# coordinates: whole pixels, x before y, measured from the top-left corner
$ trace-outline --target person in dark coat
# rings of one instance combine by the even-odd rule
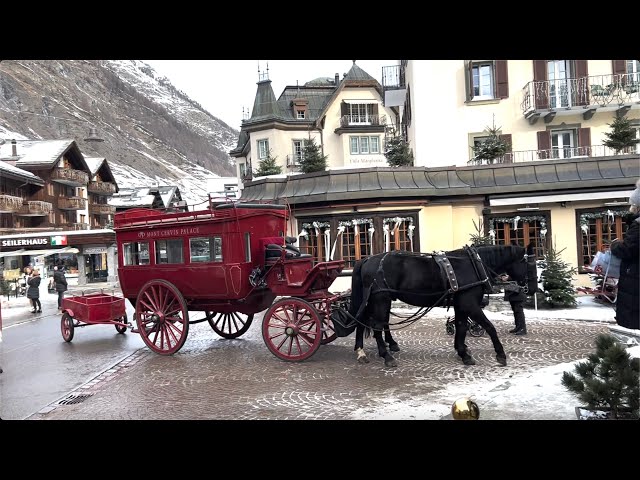
[[[54,278],[55,289],[58,293],[58,310],[62,310],[62,300],[64,296],[64,292],[66,291],[68,286],[66,278],[63,271],[57,266],[55,265],[54,270],[53,280]]]
[[[523,288],[516,284],[515,285],[507,284],[504,289],[504,300],[509,301],[514,315],[515,327],[508,332],[517,335],[526,335],[527,333],[524,310],[523,306],[526,299],[526,295],[523,290]]]
[[[28,285],[27,296],[31,301],[33,308],[30,313],[42,313],[41,303],[39,299],[39,287],[41,282],[41,278],[37,269],[34,269],[30,277],[27,282]]]
[[[622,239],[615,239],[611,245],[611,254],[621,259],[620,270],[620,275],[618,283],[618,292],[616,302],[616,321],[618,325],[631,329],[640,329],[640,308],[639,304],[640,276],[640,180],[637,181],[636,188],[629,198],[630,212],[626,219],[628,227]]]

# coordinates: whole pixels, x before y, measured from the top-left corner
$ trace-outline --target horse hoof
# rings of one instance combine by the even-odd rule
[[[506,357],[497,356],[496,358],[498,363],[501,365],[499,366],[507,366],[507,361]]]
[[[400,347],[396,344],[389,346],[389,350],[393,352],[398,352],[400,351]]]
[[[392,360],[385,360],[385,367],[394,367],[394,368],[398,366],[397,361],[394,359],[390,359]]]
[[[368,364],[369,362],[369,361],[368,357],[364,356],[360,356],[362,357],[358,357],[357,361],[361,364]]]
[[[468,356],[462,359],[464,365],[475,365],[476,363],[474,359],[470,356]]]

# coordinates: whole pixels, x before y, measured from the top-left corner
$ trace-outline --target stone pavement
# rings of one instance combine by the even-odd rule
[[[59,420],[65,419],[248,420],[330,419],[337,420],[375,419],[449,419],[452,401],[470,394],[480,407],[482,420],[516,419],[575,420],[574,406],[578,403],[559,384],[561,372],[593,352],[595,335],[608,331],[612,323],[612,309],[604,311],[600,319],[578,320],[535,318],[534,312],[527,311],[528,336],[513,336],[505,332],[513,326],[512,316],[501,312],[487,312],[496,327],[508,356],[508,367],[499,367],[488,335],[477,338],[467,337],[467,342],[477,362],[476,366],[463,366],[453,349],[453,338],[445,332],[446,311],[436,308],[428,316],[393,333],[402,350],[396,355],[398,368],[386,368],[378,355],[373,338],[365,339],[365,348],[371,360],[370,364],[357,364],[353,350],[353,337],[342,338],[322,347],[310,358],[302,362],[284,362],[273,356],[264,344],[261,334],[261,314],[257,315],[247,333],[234,341],[217,337],[206,322],[191,325],[185,346],[173,356],[162,356],[143,348],[70,394],[33,415],[28,419]],[[192,320],[202,314],[194,311]]]

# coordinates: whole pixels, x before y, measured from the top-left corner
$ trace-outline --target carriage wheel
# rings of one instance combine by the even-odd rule
[[[286,361],[302,361],[313,355],[320,346],[322,338],[322,323],[318,314],[314,307],[306,301],[298,298],[287,298],[278,301],[271,306],[264,315],[262,329],[263,338],[269,350],[277,357]]]
[[[335,332],[333,327],[333,323],[331,319],[325,319],[323,318],[322,322],[323,326],[321,344],[325,345],[332,342],[337,338],[337,334]]]
[[[217,313],[206,311],[206,317],[211,328],[219,335],[227,339],[235,339],[246,333],[251,324],[254,317],[254,314],[246,315],[237,312],[225,313],[220,313],[214,318]]]
[[[127,328],[127,326],[114,325],[118,333],[124,334],[126,332]],[[118,319],[121,323],[127,323],[127,316],[126,314],[124,315]]]
[[[61,319],[61,331],[63,339],[67,342],[71,342],[73,338],[74,334],[74,324],[73,319],[68,313],[64,313]]]
[[[136,319],[138,331],[146,345],[155,352],[162,355],[170,355],[177,352],[183,345],[187,337],[189,324],[188,312],[184,298],[177,288],[169,282],[164,280],[151,280],[144,285],[140,291],[136,301]]]

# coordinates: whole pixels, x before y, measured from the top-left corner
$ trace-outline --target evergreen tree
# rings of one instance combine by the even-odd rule
[[[413,153],[408,143],[402,135],[399,135],[394,132],[394,134],[390,139],[386,141],[384,154],[387,160],[387,163],[392,167],[399,167],[412,166],[414,161]]]
[[[257,171],[255,173],[256,176],[264,176],[280,174],[282,173],[282,166],[277,165],[277,157],[272,157],[271,150],[269,150],[268,156],[261,161],[259,163]]]
[[[485,130],[488,134],[488,138],[477,145],[474,145],[472,148],[475,154],[474,160],[485,160],[489,163],[491,163],[496,159],[505,155],[511,146],[501,139],[499,132],[501,127],[495,127],[495,118],[492,127],[486,127]]]
[[[617,419],[626,414],[638,420],[640,413],[640,394],[639,387],[640,359],[631,357],[624,347],[620,345],[612,335],[600,334],[596,339],[596,352],[588,356],[586,361],[577,363],[574,368],[576,375],[568,372],[563,372],[561,383],[590,409],[607,411],[610,418]]]
[[[470,240],[473,244],[477,246],[484,245],[493,245],[493,240],[491,236],[484,234],[483,222],[482,218],[478,220],[480,221],[476,224],[475,220],[472,220],[476,233],[470,235]]]
[[[572,276],[576,273],[576,269],[572,267],[561,259],[560,255],[564,250],[557,252],[554,245],[548,248],[545,258],[545,262],[546,266],[541,275],[543,288],[544,302],[552,308],[561,307],[577,307],[576,293],[572,283]]]
[[[322,155],[320,148],[315,142],[314,138],[309,140],[305,140],[301,158],[300,157],[299,163],[302,173],[309,173],[326,170],[327,162],[328,155]]]
[[[604,145],[615,150],[616,154],[625,149],[633,146],[640,142],[640,139],[637,139],[635,130],[631,125],[630,120],[624,117],[616,117],[612,123],[608,124],[611,128],[611,132],[605,132],[606,140],[602,141]]]

